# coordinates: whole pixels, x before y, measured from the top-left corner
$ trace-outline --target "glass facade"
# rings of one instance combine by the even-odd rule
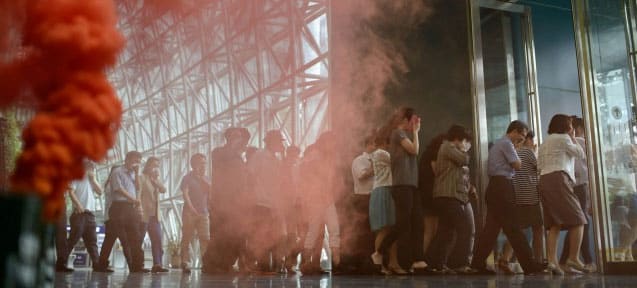
[[[635,68],[637,61],[637,0],[610,0],[562,1],[526,0],[516,2],[483,0],[468,0],[471,7],[470,17],[473,73],[473,94],[475,106],[474,128],[478,136],[475,154],[479,163],[485,163],[489,143],[503,135],[507,124],[516,119],[527,121],[540,136],[545,136],[549,120],[555,113],[582,116],[586,123],[591,207],[582,207],[592,215],[590,238],[594,240],[591,247],[604,273],[619,273],[636,270],[634,243],[637,239],[637,116]]]
[[[597,184],[597,191],[594,195],[597,201],[599,232],[602,257],[609,272],[620,272],[634,265],[633,243],[637,240],[637,196],[636,183],[637,161],[637,130],[635,114],[635,87],[634,62],[630,60],[634,55],[634,11],[635,1],[611,1],[589,0],[584,4],[574,0],[574,5],[580,14],[580,58],[583,76],[589,84],[587,98],[588,102],[593,158],[596,162],[588,164],[595,172],[591,177]]]
[[[488,142],[492,143],[504,135],[508,124],[513,120],[520,120],[528,122],[528,108],[526,80],[526,65],[524,56],[523,29],[523,15],[519,13],[486,8],[480,8],[481,28],[485,93],[488,134]]]

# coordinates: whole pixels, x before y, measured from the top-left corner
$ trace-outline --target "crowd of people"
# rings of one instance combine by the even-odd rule
[[[179,187],[183,200],[181,223],[181,270],[190,274],[193,257],[191,253],[193,240],[198,240],[203,272],[213,274],[241,272],[256,273],[319,273],[326,267],[321,265],[322,242],[327,238],[332,272],[399,274],[496,274],[487,264],[487,258],[493,251],[501,231],[508,240],[494,266],[504,273],[515,273],[510,264],[515,256],[525,274],[548,273],[556,274],[593,272],[595,268],[589,247],[588,226],[590,210],[583,122],[581,118],[559,114],[553,117],[548,128],[549,135],[538,149],[533,133],[523,121],[510,122],[504,136],[490,144],[487,167],[488,183],[485,193],[486,217],[483,225],[475,218],[473,207],[480,200],[470,172],[472,133],[462,125],[452,125],[447,132],[433,138],[420,156],[420,119],[413,109],[404,107],[397,110],[384,125],[366,137],[362,146],[364,151],[350,163],[342,164],[340,153],[343,148],[332,132],[324,133],[302,153],[296,146],[286,147],[283,135],[277,130],[268,131],[263,139],[264,149],[249,146],[251,135],[246,128],[229,128],[224,132],[225,144],[206,154],[198,153],[191,156],[189,172],[183,176]],[[82,236],[95,271],[112,272],[108,261],[115,239],[120,240],[130,272],[164,272],[159,197],[168,190],[160,181],[160,158],[149,157],[141,170],[142,153],[132,151],[127,153],[123,165],[113,167],[103,188],[95,179],[93,164],[87,161],[87,177],[73,183],[68,191],[73,204],[70,236],[66,240],[66,218],[60,218],[58,238],[58,271],[72,271],[66,263],[70,251]],[[96,245],[94,193],[105,196],[105,239],[99,252]],[[145,268],[142,242],[147,232],[151,242],[153,265],[150,270]],[[559,234],[563,229],[568,231],[561,257],[557,255]],[[533,231],[527,240],[526,229]]]

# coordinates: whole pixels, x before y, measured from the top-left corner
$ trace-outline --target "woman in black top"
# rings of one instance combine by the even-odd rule
[[[433,168],[436,161],[439,148],[446,137],[446,134],[442,133],[433,138],[426,148],[420,160],[419,167],[419,188],[417,192],[421,194],[423,214],[424,214],[424,234],[423,249],[426,256],[430,244],[436,233],[438,224],[438,215],[436,214],[432,204],[433,202],[433,197],[432,193],[434,184],[435,177]]]

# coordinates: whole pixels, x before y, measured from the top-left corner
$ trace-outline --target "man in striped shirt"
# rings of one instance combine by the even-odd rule
[[[538,176],[536,152],[537,146],[534,142],[535,133],[529,130],[524,141],[516,146],[517,150],[517,154],[521,161],[521,165],[520,169],[516,171],[513,180],[515,191],[515,215],[513,215],[515,224],[522,229],[531,226],[533,230],[533,252],[536,260],[543,259],[543,245],[544,241],[543,236],[544,231],[543,224],[543,213],[540,202],[540,196],[538,188]],[[513,251],[511,246],[508,242],[504,247],[503,254],[498,261],[498,267],[507,274],[512,274],[514,273],[509,266],[509,262],[513,255]]]
[[[522,165],[513,145],[524,140],[528,131],[528,126],[524,122],[517,120],[510,123],[505,135],[500,139],[496,141],[489,151],[488,168],[489,182],[486,193],[487,213],[486,222],[482,232],[479,236],[479,240],[472,263],[472,267],[478,270],[480,274],[496,274],[491,270],[487,269],[485,261],[495,245],[499,231],[503,230],[511,244],[526,274],[533,274],[544,270],[544,266],[534,260],[528,243],[521,229],[514,224],[511,218],[514,208],[514,189],[512,179],[516,170],[520,169]]]

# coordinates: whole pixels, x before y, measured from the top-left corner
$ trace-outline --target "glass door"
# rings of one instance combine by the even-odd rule
[[[535,73],[535,57],[533,43],[533,36],[530,21],[531,17],[529,8],[522,5],[492,0],[471,1],[471,15],[473,42],[474,86],[475,128],[475,134],[477,135],[478,171],[487,171],[486,164],[488,153],[488,149],[494,141],[504,136],[509,123],[514,120],[521,120],[529,124],[532,129],[538,131],[539,119],[537,87]],[[482,194],[487,182],[486,173],[480,173],[480,184]]]
[[[530,115],[529,104],[535,91],[533,81],[527,67],[534,66],[525,58],[526,46],[531,44],[525,29],[527,24],[526,10],[521,6],[508,5],[506,11],[498,1],[483,1],[480,11],[480,21],[483,67],[484,80],[488,143],[495,141],[503,136],[510,122],[514,120],[521,120],[530,124]],[[490,2],[494,5],[485,5]]]
[[[589,149],[589,166],[592,197],[596,224],[597,245],[600,249],[602,271],[606,273],[634,273],[637,269],[637,249],[635,245],[637,237],[637,134],[635,68],[636,50],[635,33],[636,5],[635,0],[590,0],[584,1],[572,0],[573,6],[582,91],[583,108],[587,117]]]

